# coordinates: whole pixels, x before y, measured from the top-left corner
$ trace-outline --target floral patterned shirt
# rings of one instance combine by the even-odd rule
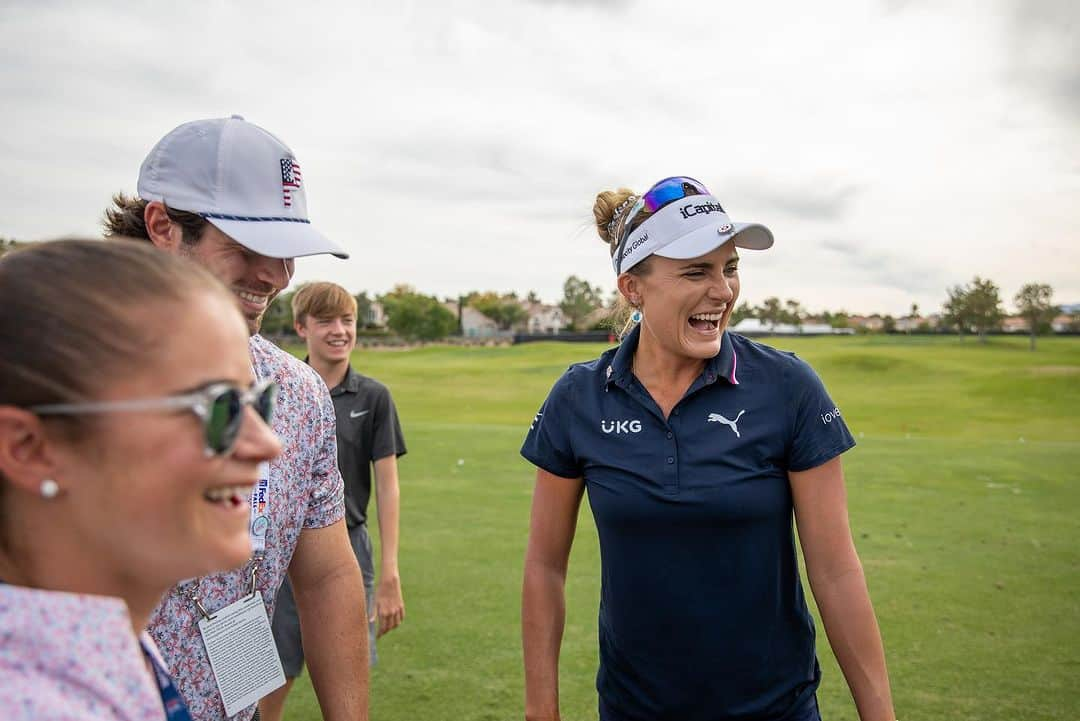
[[[343,483],[337,467],[335,412],[326,385],[313,369],[256,334],[249,341],[255,374],[261,379],[271,378],[280,385],[277,409],[273,425],[283,445],[282,455],[270,464],[270,525],[266,535],[265,555],[260,564],[257,579],[270,619],[273,615],[274,602],[289,565],[302,529],[326,527],[344,518]],[[188,593],[196,588],[202,605],[210,614],[234,602],[250,591],[250,563],[240,568],[181,583],[169,591],[152,616],[148,630],[157,643],[176,684],[195,721],[223,721],[227,717],[198,627],[200,613]],[[256,707],[252,705],[232,718],[243,721],[251,718]]]
[[[126,603],[118,598],[47,591],[0,583],[0,718],[10,721],[164,721],[165,715],[161,696],[133,630]],[[143,633],[143,642],[153,651],[153,642]]]

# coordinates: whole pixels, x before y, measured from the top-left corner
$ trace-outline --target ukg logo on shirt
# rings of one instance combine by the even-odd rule
[[[601,420],[601,428],[604,433],[609,434],[613,433],[618,434],[637,433],[642,430],[642,425],[640,420]]]

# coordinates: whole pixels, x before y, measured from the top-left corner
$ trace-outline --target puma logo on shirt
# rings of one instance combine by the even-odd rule
[[[735,419],[730,420],[718,413],[710,413],[708,417],[708,422],[718,422],[730,427],[737,437],[741,437],[737,425],[739,419],[745,412],[745,408],[738,413]]]

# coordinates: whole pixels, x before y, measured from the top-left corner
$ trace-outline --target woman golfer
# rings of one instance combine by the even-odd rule
[[[274,407],[275,387],[254,381],[247,349],[248,332],[231,294],[206,271],[189,262],[135,242],[59,241],[9,253],[0,260],[0,717],[6,721],[190,719],[144,626],[164,592],[179,580],[243,564],[250,557],[249,498],[260,464],[278,455],[281,446],[266,424]]]
[[[815,693],[820,679],[814,628],[799,576],[792,521],[794,515],[810,581],[827,633],[863,721],[893,721],[894,713],[879,631],[849,529],[840,454],[855,445],[842,416],[812,369],[800,359],[725,331],[739,294],[738,249],[769,249],[774,239],[765,226],[731,222],[717,199],[696,180],[682,177],[663,179],[639,197],[626,189],[599,194],[594,209],[598,232],[609,248],[621,295],[633,308],[636,325],[617,348],[590,362],[573,365],[557,382],[534,420],[521,453],[538,467],[524,577],[523,624],[527,719],[558,719],[558,654],[564,625],[564,581],[582,493],[587,490],[600,541],[602,586],[599,613],[599,713],[601,721],[810,721],[819,719]]]

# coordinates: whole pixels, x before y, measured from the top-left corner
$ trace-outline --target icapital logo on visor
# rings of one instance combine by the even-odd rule
[[[709,214],[715,212],[725,212],[721,205],[716,202],[710,201],[699,205],[691,204],[687,204],[680,209],[681,215],[685,220],[693,216],[701,214]]]

